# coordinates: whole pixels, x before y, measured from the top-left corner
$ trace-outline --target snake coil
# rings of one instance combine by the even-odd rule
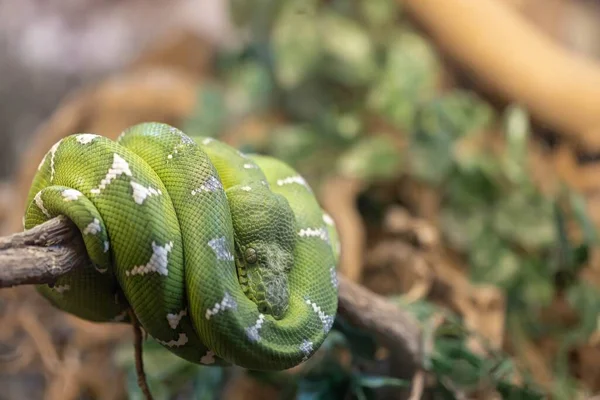
[[[138,124],[124,131],[117,141],[89,133],[69,135],[52,146],[41,162],[30,189],[23,227],[29,229],[55,216],[66,215],[80,230],[90,261],[89,265],[63,276],[53,285],[38,285],[38,291],[56,307],[87,320],[99,322],[129,322],[127,312],[131,308],[147,333],[166,348],[186,360],[207,365],[235,365],[256,370],[280,370],[290,368],[310,358],[321,345],[332,326],[337,308],[336,265],[339,253],[337,234],[332,220],[321,208],[307,183],[294,169],[279,160],[265,156],[244,154],[215,139],[202,137],[191,138],[172,126],[154,122]]]

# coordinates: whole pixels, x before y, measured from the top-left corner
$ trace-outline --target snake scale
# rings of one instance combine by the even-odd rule
[[[132,309],[146,333],[176,355],[194,363],[209,365],[234,365],[257,370],[280,370],[290,368],[310,358],[323,342],[332,326],[337,309],[338,287],[336,268],[339,255],[338,236],[332,220],[322,209],[306,181],[287,164],[270,156],[243,153],[220,141],[207,137],[191,137],[166,123],[146,122],[128,128],[114,141],[100,135],[85,133],[66,136],[51,147],[42,160],[30,187],[23,227],[29,229],[55,216],[63,215],[72,220],[81,233],[90,260],[88,266],[68,273],[52,285],[38,285],[37,290],[57,308],[89,321],[129,323],[128,310]]]

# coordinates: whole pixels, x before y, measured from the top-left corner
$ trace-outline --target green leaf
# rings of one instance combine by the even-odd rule
[[[278,16],[278,12],[283,2],[275,0],[228,0],[231,20],[237,27],[248,29],[253,39],[258,41],[266,38],[274,22]]]
[[[592,284],[581,280],[579,283],[568,288],[567,293],[567,300],[570,305],[577,310],[580,320],[579,325],[575,328],[570,330],[569,334],[578,340],[584,340],[589,337],[592,333],[600,329],[600,290]]]
[[[411,140],[409,151],[406,152],[406,157],[408,162],[409,174],[416,179],[432,185],[439,185],[452,171],[454,166],[452,154],[448,149],[452,147],[452,141],[450,137],[444,136],[433,138],[415,134]]]
[[[439,60],[431,45],[422,37],[410,31],[402,32],[393,33],[386,49],[385,64],[376,81],[370,89],[367,100],[367,108],[380,114],[398,128],[406,132],[412,131],[415,117],[419,104],[431,98],[435,93],[439,78]]]
[[[491,106],[478,97],[474,92],[455,90],[435,98],[427,102],[420,108],[416,118],[416,124],[415,129],[422,134],[431,136],[448,135],[454,138],[462,137],[470,134],[477,133],[482,130],[490,127],[494,116]]]
[[[519,298],[525,305],[528,311],[533,314],[543,307],[549,306],[556,293],[553,276],[544,270],[535,270],[532,265],[528,265],[523,262],[522,269],[521,282],[519,286],[515,286],[507,295],[509,301]],[[533,323],[540,323],[536,320],[532,320]],[[548,266],[543,265],[544,269]]]
[[[554,255],[552,262],[555,274],[562,271],[572,274],[573,273],[572,269],[574,265],[574,252],[567,234],[566,221],[566,217],[559,204],[555,201],[554,206],[555,222],[557,234],[557,244],[555,250],[553,251]]]
[[[575,218],[583,232],[586,244],[592,246],[596,245],[598,242],[598,234],[594,224],[589,215],[586,207],[585,198],[580,194],[573,191],[569,191],[569,201]]]
[[[538,249],[547,247],[553,244],[555,235],[554,216],[552,203],[537,192],[529,192],[526,190],[519,190],[507,194],[499,200],[493,216],[493,225],[497,233],[508,240],[530,249]]]
[[[339,171],[344,175],[370,181],[381,179],[390,179],[397,176],[402,172],[401,168],[402,162],[402,154],[393,141],[387,137],[381,136],[375,136],[362,139],[340,157],[337,162]]]
[[[227,111],[228,122],[236,121],[249,115],[256,114],[266,111],[271,104],[273,85],[270,74],[266,67],[255,61],[246,61],[238,65],[230,70],[225,78],[226,89],[224,99]]]
[[[391,27],[398,17],[400,6],[398,2],[393,0],[360,0],[358,3],[359,12],[368,26],[379,30],[388,29]]]
[[[285,89],[296,87],[315,71],[322,55],[322,48],[317,21],[316,9],[317,5],[317,0],[291,0],[286,2],[274,26],[271,43],[273,48],[273,58],[275,74],[279,85]]]
[[[444,207],[441,212],[440,219],[440,228],[446,240],[450,243],[452,247],[458,250],[466,251],[472,247],[476,241],[481,235],[486,227],[488,214],[484,208],[474,206],[470,209],[462,210],[456,207]]]
[[[513,384],[505,382],[499,382],[496,387],[499,392],[504,400],[542,400],[546,398],[544,394],[537,390],[533,388],[525,387],[519,387]]]
[[[518,283],[521,266],[521,258],[514,252],[499,238],[491,232],[487,230],[474,240],[470,249],[469,255],[470,267],[470,277],[475,282],[480,282],[491,283],[502,288],[509,288]]]
[[[354,86],[363,85],[371,81],[378,72],[378,68],[375,57],[375,48],[366,30],[353,20],[331,12],[325,11],[318,14],[320,38],[326,57],[320,66],[330,79],[348,85]]]
[[[309,80],[305,84],[292,88],[285,92],[282,99],[283,103],[281,105],[286,112],[288,117],[298,121],[310,123],[317,123],[325,119],[332,111],[336,106],[332,97],[331,93],[326,86],[321,84],[321,82],[313,80]]]
[[[320,143],[320,136],[307,125],[287,125],[276,128],[273,133],[269,149],[271,155],[291,164],[296,165],[302,160],[306,159],[311,153],[317,150]]]
[[[227,114],[227,109],[224,91],[220,84],[212,83],[203,83],[198,92],[195,108],[189,119],[185,122],[184,131],[191,136],[205,136],[218,137],[225,125]]]
[[[528,180],[526,160],[527,147],[527,143],[530,131],[529,119],[526,110],[518,106],[512,105],[507,109],[505,119],[505,129],[507,142],[504,160],[504,169],[506,174],[511,181],[518,183]]]
[[[354,378],[357,384],[365,388],[370,388],[395,387],[410,387],[411,383],[410,381],[400,379],[392,377],[380,376],[372,376],[360,375]]]

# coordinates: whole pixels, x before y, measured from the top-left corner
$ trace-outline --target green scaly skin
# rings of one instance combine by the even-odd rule
[[[311,357],[320,346],[331,328],[337,308],[337,282],[335,271],[339,253],[337,233],[332,221],[322,210],[309,187],[297,172],[282,162],[266,156],[246,155],[212,138],[191,138],[169,125],[158,123],[145,123],[128,128],[116,142],[101,136],[89,134],[71,135],[56,143],[44,157],[30,189],[23,227],[29,229],[55,216],[64,215],[71,219],[81,232],[91,263],[62,277],[52,286],[40,285],[38,291],[57,307],[84,319],[100,322],[128,322],[127,311],[132,308],[146,332],[170,351],[192,362],[210,365],[236,365],[255,370],[280,370],[292,367]]]

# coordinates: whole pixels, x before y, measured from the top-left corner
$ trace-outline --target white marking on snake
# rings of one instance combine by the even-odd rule
[[[336,270],[334,266],[333,266],[331,267],[330,268],[330,279],[333,286],[337,289],[339,285],[339,283]]]
[[[76,139],[80,144],[85,145],[90,143],[96,138],[100,136],[96,134],[84,133],[85,134],[80,134],[76,136]]]
[[[176,314],[173,314],[169,313],[166,317],[170,326],[172,329],[176,329],[180,321],[183,316],[187,315],[187,310],[185,309]]]
[[[48,155],[44,155],[44,156],[40,162],[38,166],[38,172],[42,168],[46,160],[46,156]]]
[[[173,159],[173,154],[177,154],[178,152],[179,151],[175,148],[172,153],[168,154],[167,157],[169,160],[172,159]]]
[[[58,285],[53,287],[52,289],[57,292],[61,294],[62,294],[67,291],[71,289],[70,285],[66,284],[68,285]]]
[[[211,175],[201,186],[197,189],[192,190],[190,194],[195,195],[203,191],[208,192],[212,192],[223,189],[222,183],[214,176]]]
[[[244,163],[243,166],[244,169],[258,169],[258,166],[252,163]]]
[[[140,205],[144,202],[147,197],[154,196],[162,195],[162,193],[159,189],[155,189],[151,187],[145,187],[142,185],[131,180],[130,184],[133,189],[133,198],[136,203]]]
[[[100,222],[97,218],[93,218],[95,219],[87,225],[83,232],[84,235],[89,234],[94,235],[100,232],[101,231],[101,227]]]
[[[237,309],[237,304],[228,292],[226,292],[222,300],[214,305],[212,309],[207,309],[204,317],[208,320],[213,316],[217,314],[221,311],[229,309]]]
[[[299,175],[294,175],[296,176],[292,176],[281,179],[278,179],[276,183],[277,183],[278,186],[282,186],[292,184],[299,184],[305,187],[310,190],[312,190],[311,189],[308,184],[303,177]]]
[[[117,315],[111,320],[114,322],[119,322],[124,321],[128,314],[128,311],[126,310]]]
[[[43,201],[41,197],[41,191],[35,195],[34,200],[39,209],[48,217],[51,217],[50,213],[48,211],[45,207],[43,203]]]
[[[309,356],[313,350],[313,344],[311,341],[305,340],[304,340],[300,346],[300,350],[305,354],[302,360],[305,361],[309,358]]]
[[[210,350],[209,349],[205,355],[201,357],[200,362],[203,364],[207,365],[214,364],[215,362],[215,357],[214,359],[215,353],[212,351]]]
[[[128,163],[121,157],[118,154],[114,153],[113,162],[107,173],[106,177],[102,179],[98,187],[90,190],[91,194],[100,194],[107,186],[109,184],[120,175],[124,174],[128,176],[132,176],[132,174]]]
[[[304,228],[299,231],[299,236],[304,237],[316,237],[321,239],[327,242],[329,242],[329,236],[326,228]]]
[[[156,341],[166,346],[171,347],[177,347],[185,345],[188,341],[188,336],[184,333],[179,333],[179,335],[178,340],[163,341],[155,338]]]
[[[66,202],[75,201],[83,194],[79,191],[74,189],[65,189],[62,193],[63,200]]]
[[[323,213],[323,219],[324,223],[330,226],[335,226],[335,222],[331,216],[327,213]]]
[[[26,222],[25,215],[24,217],[23,215],[22,220],[23,229],[25,229]]]
[[[170,133],[176,134],[180,136],[181,142],[181,144],[188,145],[193,145],[196,143],[195,142],[192,138],[185,134],[180,130],[174,127],[170,127]]]
[[[99,267],[94,265],[94,267],[96,270],[98,272],[103,274],[107,272],[108,270],[108,268],[99,268]]]
[[[227,243],[224,236],[209,240],[208,244],[215,253],[218,260],[222,260],[233,261],[234,259],[233,255],[227,247]]]
[[[251,342],[258,342],[260,339],[259,331],[263,324],[265,320],[265,316],[263,314],[259,314],[259,316],[256,322],[252,327],[246,328],[246,333]]]
[[[110,242],[106,241],[104,243],[104,253],[108,252],[109,248],[109,243]]]
[[[168,273],[168,255],[174,246],[172,241],[163,246],[158,245],[153,240],[152,245],[153,253],[148,263],[144,265],[136,266],[129,271],[125,271],[127,276],[140,275],[144,275],[151,272],[156,272],[167,277]]]
[[[251,191],[252,188],[249,186],[243,186],[241,189],[245,191]]]
[[[306,299],[306,304],[312,307],[313,310],[317,315],[321,321],[323,325],[323,329],[325,333],[329,332],[332,326],[334,321],[334,317],[330,315],[325,314],[317,304],[313,302],[309,299]]]
[[[214,139],[212,138],[206,138],[202,140],[202,144],[205,145],[207,145],[214,141]]]
[[[50,150],[51,158],[51,174],[50,181],[52,182],[54,178],[55,172],[55,155],[57,150],[59,146],[62,141],[62,139],[61,139],[52,146]]]

